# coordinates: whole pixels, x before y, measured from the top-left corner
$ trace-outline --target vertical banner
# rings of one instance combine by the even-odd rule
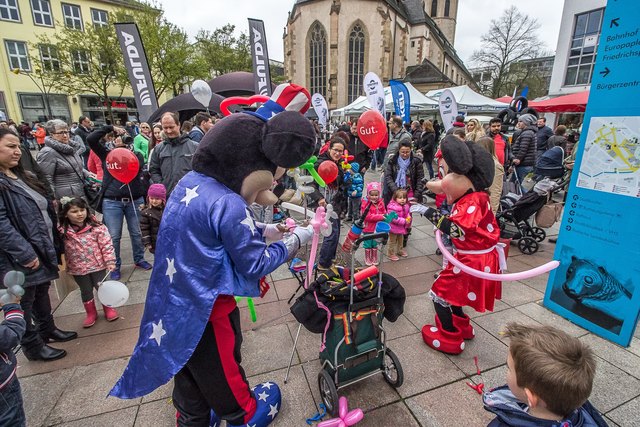
[[[115,23],[116,32],[124,58],[124,62],[134,94],[136,104],[141,122],[146,121],[158,108],[158,104],[154,87],[142,41],[136,23]]]
[[[365,93],[371,108],[379,112],[383,118],[386,118],[385,98],[384,88],[380,79],[374,72],[368,72],[365,76],[363,83]]]
[[[405,123],[411,123],[410,112],[410,96],[408,90],[405,85],[401,82],[397,80],[390,80],[390,86],[396,115],[402,117]]]
[[[640,25],[640,11],[635,0],[608,1],[604,13],[589,97],[577,150],[554,258],[562,263],[550,274],[544,301],[545,306],[594,333],[621,345],[628,346],[634,333],[640,310],[640,230],[638,216],[640,209],[640,83],[640,46],[636,41]]]
[[[453,94],[449,89],[445,89],[447,90],[442,91],[439,98],[439,110],[441,117],[443,126],[447,132],[452,126],[458,113],[457,103]]]
[[[267,47],[266,35],[263,21],[249,18],[248,20],[249,24],[250,42],[255,88],[255,93],[260,95],[271,96],[272,92],[269,64],[269,57]]]
[[[329,117],[329,113],[326,100],[321,94],[317,93],[312,95],[311,102],[315,112],[318,117],[318,124],[322,133],[328,132],[327,125]]]

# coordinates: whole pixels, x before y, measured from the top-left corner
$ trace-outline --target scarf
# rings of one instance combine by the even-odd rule
[[[395,182],[398,188],[405,188],[407,184],[406,177],[407,171],[409,166],[411,162],[411,157],[404,159],[398,155],[398,162],[399,170]]]

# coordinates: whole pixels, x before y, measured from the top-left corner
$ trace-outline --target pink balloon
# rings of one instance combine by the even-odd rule
[[[455,266],[466,273],[472,276],[487,280],[498,281],[517,281],[537,276],[548,272],[556,268],[561,264],[558,260],[553,260],[541,266],[525,271],[514,273],[504,273],[498,274],[492,273],[488,273],[474,269],[464,264],[457,259],[447,250],[442,241],[441,236],[442,234],[440,230],[436,230],[436,242],[444,257]]]
[[[320,422],[317,427],[345,427],[345,425],[342,419],[338,418],[334,418],[324,421]]]
[[[345,418],[348,412],[348,406],[346,397],[340,397],[339,400],[339,416],[342,420],[343,419]]]
[[[339,417],[320,422],[317,427],[348,427],[354,425],[363,419],[364,415],[360,408],[348,412],[348,405],[346,397],[340,397],[339,402]]]
[[[362,410],[358,408],[358,409],[353,410],[348,412],[345,417],[342,418],[347,426],[351,426],[355,424],[363,419],[364,415]]]

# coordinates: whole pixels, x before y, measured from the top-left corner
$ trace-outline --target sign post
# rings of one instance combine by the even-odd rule
[[[576,155],[554,258],[561,262],[561,266],[550,274],[544,301],[545,306],[594,333],[619,344],[629,346],[640,313],[640,230],[638,216],[640,209],[640,87],[640,46],[637,42],[640,28],[640,12],[634,0],[608,1],[604,16],[588,102]]]

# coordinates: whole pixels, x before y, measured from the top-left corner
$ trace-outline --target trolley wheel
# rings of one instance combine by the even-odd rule
[[[402,367],[397,357],[393,351],[387,348],[385,352],[383,363],[383,374],[384,378],[389,384],[395,388],[399,387],[403,384],[404,378]]]
[[[325,405],[327,413],[334,417],[338,415],[338,409],[339,399],[337,389],[331,376],[324,368],[318,373],[318,384],[321,397],[322,400]]]
[[[543,242],[546,237],[546,233],[542,228],[538,227],[533,227],[526,233],[528,237],[532,237],[536,242]]]
[[[537,252],[539,248],[538,242],[530,237],[522,237],[518,242],[518,247],[523,254],[529,254],[527,255],[533,254]]]

